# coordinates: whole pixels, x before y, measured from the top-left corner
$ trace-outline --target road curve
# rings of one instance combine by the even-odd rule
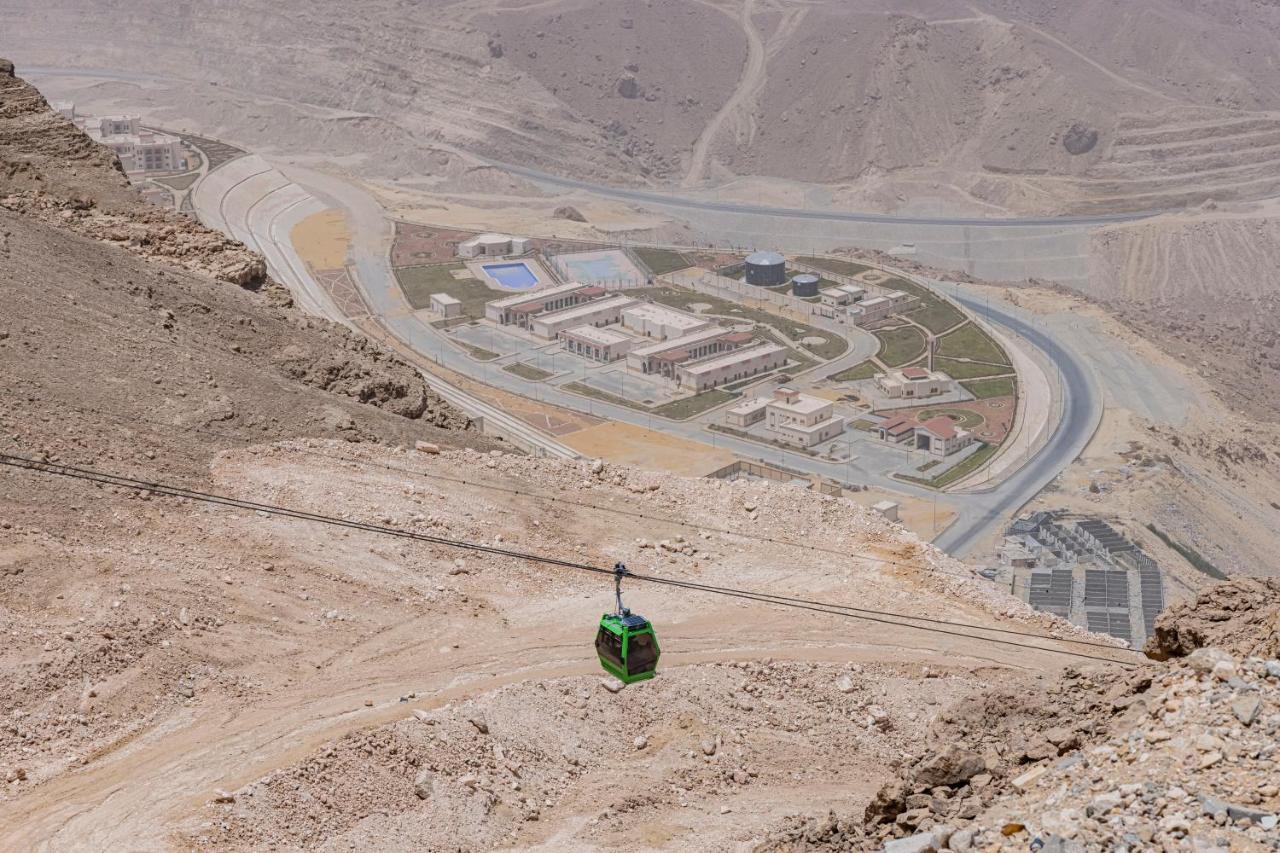
[[[1100,215],[1013,218],[917,217],[844,211],[765,206],[682,197],[674,190],[669,193],[596,184],[490,159],[471,153],[473,157],[493,167],[538,183],[642,204],[646,203],[693,210],[746,215],[760,215],[808,220],[868,223],[885,225],[1031,227],[1093,226],[1146,219],[1168,211],[1153,210]]]
[[[1062,415],[1047,444],[1010,477],[985,494],[990,499],[977,501],[981,511],[969,516],[964,516],[935,540],[934,544],[958,558],[985,535],[1028,502],[1072,462],[1088,443],[1101,419],[1103,408],[1101,392],[1089,370],[1076,354],[1037,327],[979,299],[961,294],[949,294],[966,309],[1014,332],[1042,351],[1061,371]]]

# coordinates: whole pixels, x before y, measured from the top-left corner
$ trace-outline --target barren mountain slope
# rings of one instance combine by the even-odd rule
[[[1280,143],[1280,72],[1269,59],[1280,25],[1275,6],[1239,0],[1214,5],[1185,0],[1068,4],[1034,0],[987,0],[962,9],[941,0],[798,3],[787,0],[705,3],[542,2],[394,4],[386,0],[362,4],[359,16],[336,3],[219,2],[174,6],[147,0],[100,15],[81,0],[2,0],[19,59],[33,64],[106,68],[181,79],[185,103],[169,115],[250,144],[271,139],[282,150],[364,155],[357,169],[381,179],[456,170],[460,151],[600,181],[674,183],[745,174],[848,183],[881,190],[885,181],[904,194],[922,182],[943,184],[1014,211],[1150,209],[1218,198],[1254,198],[1276,193]],[[892,202],[892,192],[864,196]]]
[[[415,371],[386,352],[327,322],[309,319],[287,306],[285,290],[266,278],[261,257],[184,217],[145,205],[129,188],[114,157],[52,113],[34,90],[0,66],[0,349],[5,449],[23,455],[57,458],[75,452],[147,466],[157,454],[170,458],[172,473],[200,478],[214,450],[264,438],[343,435],[354,440],[485,440],[463,433],[469,422],[434,394]],[[6,509],[25,516],[20,493],[5,492]]]

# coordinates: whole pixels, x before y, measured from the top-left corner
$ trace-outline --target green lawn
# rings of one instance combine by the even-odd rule
[[[503,370],[525,379],[533,381],[539,381],[547,378],[553,375],[552,372],[544,370],[533,365],[521,362],[517,362],[504,367]]]
[[[574,382],[559,386],[567,391],[611,403],[642,411],[651,411],[650,407],[629,399],[621,397],[585,384],[581,382]]]
[[[853,276],[872,268],[866,265],[855,262],[831,258],[819,257],[802,257],[797,260],[807,265],[839,274],[849,276]]]
[[[1014,377],[1003,377],[994,379],[976,380],[963,382],[960,384],[978,399],[984,399],[1014,395],[1016,390],[1016,381]]]
[[[871,379],[879,369],[870,359],[827,377],[835,381],[849,381]]]
[[[982,466],[998,451],[999,445],[984,444],[981,448],[953,467],[933,478],[918,477],[902,474],[893,475],[898,479],[940,489],[955,482],[968,475]]]
[[[788,362],[784,369],[794,373],[809,369],[815,364],[814,360],[803,353],[789,346],[771,329],[759,328],[755,331],[759,336],[779,345],[786,347]]]
[[[455,263],[424,266],[404,267],[393,270],[409,304],[416,309],[430,308],[430,294],[443,292],[458,298],[463,304],[463,314],[473,318],[483,318],[485,303],[503,296],[474,278],[459,279],[454,278],[452,271],[463,268],[462,264]]]
[[[499,354],[483,348],[455,339],[455,342],[471,355],[472,358],[483,361],[490,361],[499,357]]]
[[[958,357],[965,357],[979,361],[1009,365],[1011,360],[1003,348],[982,329],[970,322],[953,332],[939,338],[937,354],[941,356]]]
[[[660,275],[688,268],[693,265],[690,259],[678,251],[658,248],[634,248],[634,253],[649,270],[653,275]]]
[[[934,333],[942,332],[965,320],[964,314],[957,308],[926,287],[900,277],[893,276],[876,286],[891,290],[900,290],[917,297],[917,302],[905,312],[911,316],[912,320],[927,328]]]
[[[918,415],[918,419],[922,422],[938,416],[945,416],[951,418],[960,428],[971,431],[985,423],[985,418],[978,413],[969,410],[943,407],[939,408],[922,410]]]
[[[891,367],[898,367],[913,361],[925,352],[926,342],[923,334],[914,327],[906,326],[900,328],[878,331],[873,334],[882,342],[877,357],[885,364]]]
[[[1008,366],[1000,366],[970,362],[960,362],[938,356],[935,360],[935,368],[946,373],[953,378],[961,380],[1003,375],[1013,372],[1013,368]]]
[[[701,414],[710,409],[737,398],[740,395],[721,389],[713,389],[691,397],[675,400],[652,409],[653,414],[676,420],[684,420]]]

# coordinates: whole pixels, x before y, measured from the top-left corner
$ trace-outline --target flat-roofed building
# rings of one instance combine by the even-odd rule
[[[662,340],[679,337],[713,327],[715,324],[702,318],[665,306],[654,303],[637,303],[623,312],[622,322],[625,327],[646,337]]]
[[[489,233],[475,236],[459,243],[457,250],[458,256],[463,258],[498,257],[523,254],[528,250],[529,242],[528,238],[502,234]]]
[[[867,292],[864,288],[854,285],[840,285],[822,290],[819,294],[821,304],[833,307],[841,307],[861,301],[865,298]]]
[[[693,333],[633,348],[627,355],[627,368],[642,374],[655,374],[674,379],[676,365],[698,360],[745,346],[753,340],[753,335],[745,332],[734,332],[718,326],[714,326]]]
[[[955,381],[943,372],[931,371],[921,367],[909,367],[898,370],[891,370],[886,373],[876,373],[874,379],[876,386],[887,396],[894,399],[911,398],[925,398],[955,391]]]
[[[800,447],[809,448],[836,437],[844,431],[845,417],[834,414],[833,402],[803,394],[791,388],[779,388],[774,391],[774,398],[766,405],[766,427],[778,441]]]
[[[766,408],[769,402],[769,398],[757,397],[745,400],[728,409],[725,414],[725,421],[728,426],[740,428],[745,428],[765,420]]]
[[[862,325],[882,319],[892,313],[895,309],[895,304],[885,297],[879,296],[866,299],[859,303],[847,307],[848,316],[858,325]]]
[[[540,313],[530,319],[528,327],[534,335],[548,339],[556,339],[561,332],[579,326],[604,326],[618,322],[624,309],[635,304],[635,300],[627,296],[616,295],[611,297],[590,301],[557,311]]]
[[[675,380],[678,387],[691,389],[698,393],[724,384],[753,376],[783,366],[786,361],[786,348],[770,342],[762,342],[757,345],[745,347],[696,362],[676,365]]]
[[[485,303],[485,319],[504,325],[515,324],[528,329],[530,318],[544,312],[555,311],[580,304],[603,295],[605,291],[601,288],[580,283],[567,283],[548,288],[502,298]]]
[[[581,325],[560,332],[559,336],[565,350],[579,356],[595,361],[607,363],[623,358],[634,342],[633,338],[616,330],[588,325]]]
[[[460,300],[447,293],[435,293],[430,295],[430,310],[446,318],[462,316],[464,306]]]

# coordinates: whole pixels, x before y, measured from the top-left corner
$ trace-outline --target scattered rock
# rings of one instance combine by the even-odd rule
[[[929,787],[955,785],[968,780],[986,769],[985,763],[981,756],[951,744],[929,758],[916,769],[915,777],[916,783]]]
[[[586,217],[575,207],[568,205],[563,205],[556,208],[553,213],[554,218],[583,223],[587,222]]]
[[[1256,696],[1245,696],[1234,701],[1231,706],[1232,712],[1242,725],[1247,727],[1253,725],[1259,714],[1261,707],[1261,700]]]
[[[430,798],[433,792],[435,775],[430,769],[424,769],[416,775],[414,782],[414,793],[420,799],[425,800]]]
[[[646,748],[648,744],[648,738],[644,735],[639,735],[633,739],[633,745],[636,750],[642,750]]]

